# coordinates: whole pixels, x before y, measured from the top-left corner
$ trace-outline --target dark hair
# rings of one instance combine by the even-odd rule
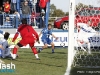
[[[28,19],[24,18],[21,20],[22,24],[27,24],[27,20]]]
[[[4,38],[4,39],[8,40],[10,33],[6,32],[5,31]]]
[[[48,23],[48,27],[53,25],[49,24]]]

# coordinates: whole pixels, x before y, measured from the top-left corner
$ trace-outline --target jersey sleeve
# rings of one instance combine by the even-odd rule
[[[33,29],[33,33],[36,37],[37,41],[39,41],[39,37],[37,32]]]
[[[43,34],[46,29],[42,29],[41,33]]]
[[[15,34],[13,39],[12,42],[14,42],[17,38],[19,34],[19,32],[15,32],[17,33]]]

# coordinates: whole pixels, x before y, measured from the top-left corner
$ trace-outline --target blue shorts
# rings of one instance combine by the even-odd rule
[[[50,45],[52,41],[48,38],[46,39],[42,39],[43,44],[49,44]]]

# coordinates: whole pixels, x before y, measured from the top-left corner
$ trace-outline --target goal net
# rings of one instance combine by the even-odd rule
[[[71,67],[88,68],[100,68],[100,33],[99,35],[100,29],[100,0],[70,0],[69,15],[69,38],[68,55],[68,63],[67,72],[69,72],[71,68]],[[90,28],[87,26],[84,25],[90,25]],[[82,29],[84,32],[86,33],[82,33]],[[74,32],[73,30],[72,28],[74,28]],[[89,29],[91,28],[92,30]]]

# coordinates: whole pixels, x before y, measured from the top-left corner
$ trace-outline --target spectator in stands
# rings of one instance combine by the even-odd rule
[[[28,1],[24,1],[24,5],[22,5],[22,14],[31,14],[30,7],[28,5]]]
[[[6,1],[3,6],[4,8],[4,12],[8,14],[10,13],[10,5],[9,1]]]
[[[3,13],[2,15],[3,11],[1,6],[0,9],[0,25],[3,25]]]
[[[0,14],[4,13],[3,12],[3,10],[1,6],[0,7]]]
[[[34,26],[35,26],[36,19],[36,15],[34,11],[34,8],[33,11],[31,15],[31,25]]]
[[[17,0],[11,0],[11,11],[13,11],[17,10]]]
[[[19,20],[20,18],[20,14],[16,11],[14,11],[14,13],[18,18]]]
[[[40,14],[41,18],[41,26],[39,26],[44,28],[45,26],[45,12],[42,8],[41,15]]]
[[[32,10],[35,6],[36,7],[37,0],[29,0],[32,6]],[[35,2],[34,3],[34,1],[35,1]],[[33,10],[32,11],[33,13]]]
[[[9,15],[7,15],[5,19],[4,25],[7,26],[11,26],[11,23]]]
[[[7,0],[3,0],[3,4],[4,6],[4,2],[5,4]]]
[[[25,0],[22,5],[22,14],[21,18],[27,18],[29,20],[29,16],[31,13],[30,7],[28,6],[28,2],[29,1]],[[30,21],[28,21],[28,22],[29,22]]]
[[[46,8],[47,2],[50,0],[40,0],[39,5],[42,11],[43,9],[46,13]]]

